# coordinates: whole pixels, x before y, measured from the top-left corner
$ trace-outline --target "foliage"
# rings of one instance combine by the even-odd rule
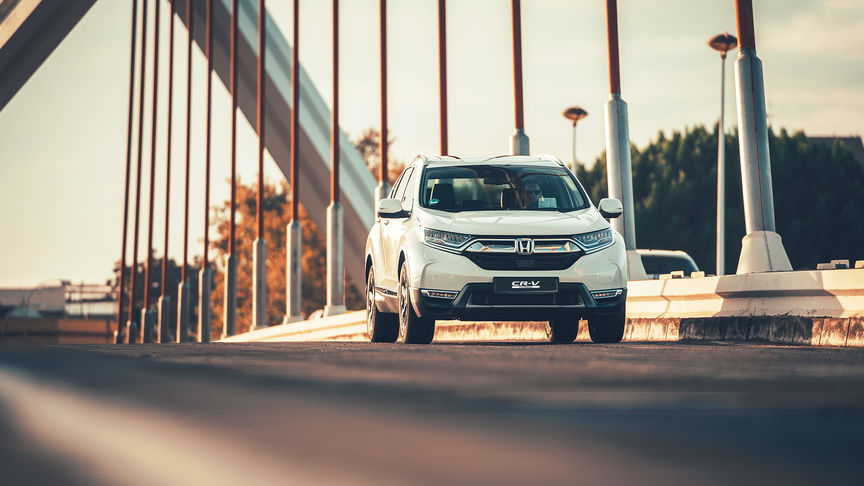
[[[279,187],[265,184],[264,207],[264,238],[267,243],[267,274],[266,279],[267,291],[266,322],[271,325],[281,323],[286,311],[286,229],[291,220],[291,203],[285,182]],[[257,237],[257,192],[255,187],[238,183],[237,190],[236,226],[235,230],[236,244],[234,251],[238,261],[237,294],[237,333],[249,331],[252,322],[253,256],[254,243]],[[302,288],[301,307],[303,314],[307,316],[317,309],[323,308],[326,298],[326,252],[325,239],[301,204],[298,217],[302,232]],[[228,254],[230,223],[230,201],[225,201],[216,211],[214,221],[218,235],[212,245],[216,267],[211,298],[211,335],[215,338],[221,337],[223,325],[224,279],[225,261]],[[348,309],[358,309],[364,306],[362,295],[353,283],[346,282],[345,296]]]
[[[265,185],[264,210],[264,237],[267,242],[267,324],[281,323],[286,307],[286,229],[291,219],[291,202],[287,183],[283,182],[280,186]],[[238,261],[237,304],[237,333],[248,332],[252,321],[252,258],[254,242],[257,237],[257,189],[238,182],[234,252]],[[323,307],[326,299],[326,243],[324,237],[301,204],[298,217],[302,230],[302,288],[301,309],[306,316]],[[211,338],[217,339],[222,336],[223,321],[225,260],[228,254],[230,223],[230,201],[225,201],[214,210],[213,224],[218,236],[212,240]],[[379,148],[380,132],[371,128],[364,131],[355,143],[370,171],[377,177],[380,160]],[[198,270],[201,264],[199,256],[186,272],[190,280],[191,304],[190,327],[194,329],[197,321]],[[361,309],[365,305],[362,294],[358,289],[366,284],[346,281],[345,296],[347,309]],[[152,258],[151,305],[155,305],[156,300],[161,293],[161,259]],[[170,258],[167,277],[168,295],[175,297],[181,273],[179,265]],[[144,265],[139,263],[136,274],[136,310],[143,306]],[[394,181],[404,168],[405,163],[391,158],[388,168],[389,180]],[[123,315],[128,315],[129,271],[128,266],[125,286],[126,300]],[[173,326],[176,319],[176,303],[172,297],[169,313]],[[116,263],[113,284],[116,288],[119,277],[119,263]]]
[[[769,150],[771,156],[776,225],[794,269],[813,269],[817,263],[839,258],[864,259],[864,224],[864,199],[860,196],[864,181],[864,167],[840,144],[811,143],[802,131],[790,135],[784,128],[779,135],[769,132]],[[680,249],[688,252],[702,269],[715,272],[717,171],[716,164],[718,134],[716,124],[712,133],[700,126],[666,136],[663,132],[643,149],[631,146],[637,243],[640,248]],[[735,273],[745,229],[737,132],[726,134],[726,273]],[[590,169],[577,168],[577,174],[594,202],[607,195],[605,152]]]
[[[353,140],[354,145],[360,153],[370,171],[377,179],[379,174],[380,158],[380,132],[374,128],[368,128],[361,133],[360,136]],[[391,184],[395,181],[406,165],[404,161],[396,159],[389,155],[389,148],[395,140],[393,137],[388,140],[388,179]]]
[[[176,325],[176,300],[178,285],[181,279],[181,265],[169,257],[166,278],[167,290],[166,295],[170,297],[169,302],[169,315],[172,321],[172,326]],[[154,256],[151,260],[151,280],[150,303],[154,307],[162,292],[161,285],[161,276],[163,259]],[[136,267],[135,321],[140,321],[140,310],[143,306],[144,296],[144,285],[146,273],[146,267],[144,262],[140,262]],[[200,259],[196,258],[187,269],[187,277],[190,282],[190,301],[193,307],[192,316],[197,315],[198,274],[195,268],[200,265]],[[124,286],[124,299],[122,312],[123,322],[128,318],[131,275],[131,266],[127,265]],[[116,261],[114,269],[114,278],[109,282],[113,289],[117,289],[120,275],[120,264]]]

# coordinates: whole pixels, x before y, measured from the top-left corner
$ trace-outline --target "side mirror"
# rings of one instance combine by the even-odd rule
[[[611,219],[618,218],[623,212],[623,208],[622,204],[618,199],[612,198],[604,198],[599,201],[598,209],[602,217]]]
[[[379,217],[386,218],[402,218],[407,216],[408,212],[404,210],[400,201],[400,200],[393,198],[387,198],[379,200],[377,207],[377,213]]]

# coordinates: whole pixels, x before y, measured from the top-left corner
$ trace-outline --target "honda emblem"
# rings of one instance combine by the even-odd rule
[[[529,255],[533,254],[534,250],[534,240],[529,238],[517,238],[515,242],[516,253],[520,255]]]

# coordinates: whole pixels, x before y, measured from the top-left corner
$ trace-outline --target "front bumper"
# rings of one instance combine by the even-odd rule
[[[411,301],[415,311],[419,316],[443,320],[453,319],[482,321],[493,320],[532,320],[541,321],[560,318],[588,318],[599,315],[613,314],[622,310],[626,300],[626,288],[619,296],[602,299],[594,299],[584,283],[560,282],[557,292],[528,294],[495,293],[492,282],[466,284],[454,299],[435,298],[424,296],[418,288],[411,288]]]
[[[562,270],[488,270],[481,268],[464,255],[444,251],[416,242],[405,249],[408,268],[409,286],[420,289],[433,289],[455,291],[459,292],[468,284],[491,282],[494,277],[556,277],[561,284],[570,283],[582,283],[591,291],[616,288],[625,288],[627,284],[627,259],[623,239],[615,232],[616,243],[607,248],[593,253],[583,255],[570,266]]]

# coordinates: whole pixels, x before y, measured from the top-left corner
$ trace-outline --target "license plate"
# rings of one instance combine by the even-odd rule
[[[495,293],[520,293],[543,292],[556,292],[558,289],[558,277],[495,277],[493,280]]]

